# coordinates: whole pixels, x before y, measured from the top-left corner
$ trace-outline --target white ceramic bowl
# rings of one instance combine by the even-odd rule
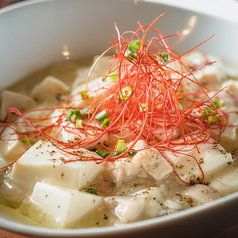
[[[3,88],[32,73],[56,61],[66,61],[63,51],[69,51],[70,60],[93,56],[107,49],[112,38],[112,34],[116,34],[114,23],[116,23],[121,32],[136,29],[138,20],[144,25],[151,23],[161,13],[168,12],[155,25],[160,31],[167,35],[179,32],[183,33],[183,38],[175,49],[181,52],[187,51],[208,38],[215,33],[215,37],[200,47],[211,53],[233,61],[238,62],[237,54],[238,50],[238,19],[234,13],[238,12],[238,7],[232,3],[234,7],[226,14],[227,5],[222,4],[219,9],[211,9],[211,14],[201,13],[203,9],[202,4],[208,8],[212,6],[204,1],[193,1],[193,6],[187,1],[180,1],[180,6],[173,0],[144,1],[122,0],[66,0],[37,0],[22,2],[0,10],[0,88]],[[208,204],[171,215],[125,225],[119,228],[115,227],[68,230],[59,230],[33,227],[22,224],[0,213],[0,227],[15,232],[36,237],[125,237],[150,237],[154,236],[171,237],[206,237],[238,223],[238,192]]]

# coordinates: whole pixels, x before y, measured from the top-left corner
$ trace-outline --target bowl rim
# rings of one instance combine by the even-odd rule
[[[238,2],[234,0],[208,0],[210,1],[204,0],[184,0],[180,1],[174,0],[127,0],[126,1],[130,1],[135,3],[136,4],[140,2],[144,2],[162,4],[174,7],[181,9],[193,11],[201,14],[214,16],[215,17],[223,18],[234,22],[238,22],[238,17],[237,13],[238,9]],[[7,6],[0,9],[0,14],[2,14],[28,5],[32,5],[44,2],[50,2],[59,1],[57,0],[22,0],[24,1],[17,2]],[[229,1],[229,4],[227,4],[227,1]],[[214,7],[214,3],[215,5],[217,7]],[[117,1],[119,0],[115,0],[113,1]],[[206,6],[206,8],[203,7]]]
[[[4,229],[21,234],[30,235],[51,236],[60,237],[68,235],[75,237],[83,236],[86,237],[90,236],[95,235],[95,237],[108,234],[110,233],[111,235],[115,234],[119,232],[122,233],[131,231],[141,229],[146,226],[151,226],[162,225],[168,221],[168,220],[172,221],[177,219],[180,217],[188,217],[195,214],[200,213],[208,209],[213,209],[225,203],[233,201],[238,201],[238,192],[234,193],[205,204],[175,213],[168,216],[164,216],[131,223],[129,224],[124,224],[118,227],[113,226],[109,227],[94,227],[90,228],[70,229],[55,229],[39,227],[24,224],[16,221],[10,220],[0,217],[0,228]],[[189,6],[185,7],[186,3],[191,0],[186,0],[182,1],[182,5],[177,4],[176,0],[137,0],[140,2],[156,3],[174,7],[186,10],[191,11],[197,12],[201,14],[207,15],[209,14],[205,12],[201,12],[201,9]],[[46,2],[57,1],[59,0],[28,0],[26,1],[18,2],[8,6],[0,9],[0,15],[13,11],[26,6],[38,4]],[[238,22],[238,17],[234,18],[232,14],[228,15],[224,15],[224,18],[231,21]],[[219,17],[216,13],[214,17]],[[214,2],[218,0],[210,0]],[[237,6],[236,11],[238,8],[238,2]],[[127,0],[132,1],[134,0]],[[206,1],[208,0],[201,0]]]
[[[73,229],[59,229],[39,227],[17,222],[17,221],[10,220],[0,217],[0,228],[21,234],[28,235],[33,235],[31,234],[47,237],[47,236],[54,237],[63,237],[67,236],[74,237],[89,237],[93,235],[96,237],[109,234],[111,235],[116,234],[127,232],[132,232],[135,230],[142,229],[147,226],[153,227],[155,226],[162,225],[169,221],[171,222],[181,217],[184,218],[196,215],[197,214],[202,213],[207,210],[212,210],[228,202],[233,202],[238,201],[238,192],[234,193],[217,199],[211,202],[174,213],[167,216],[163,216],[154,218],[121,225],[121,226],[96,227]]]

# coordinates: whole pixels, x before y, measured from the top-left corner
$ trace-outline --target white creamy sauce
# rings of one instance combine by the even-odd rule
[[[238,191],[238,168],[235,156],[238,146],[237,130],[238,122],[238,73],[233,69],[228,70],[219,59],[213,58],[219,62],[205,66],[202,73],[196,71],[195,76],[200,83],[206,85],[207,77],[211,78],[213,93],[223,87],[228,86],[220,93],[223,111],[235,113],[228,113],[229,125],[221,136],[220,144],[215,144],[212,139],[207,143],[198,144],[198,149],[189,150],[187,154],[178,155],[167,151],[163,152],[167,159],[155,148],[151,148],[145,141],[139,139],[133,148],[136,152],[130,156],[110,162],[106,161],[100,163],[85,160],[65,163],[65,161],[85,157],[92,157],[99,160],[103,158],[95,150],[104,148],[96,142],[83,148],[75,149],[68,149],[66,154],[56,148],[51,142],[41,136],[37,135],[30,138],[30,144],[24,143],[20,134],[14,133],[15,129],[23,133],[32,127],[20,123],[23,119],[15,116],[9,119],[18,123],[2,132],[0,144],[0,167],[16,162],[8,168],[0,171],[0,211],[28,224],[54,228],[75,228],[119,225],[125,223],[167,215],[173,213],[209,202],[231,193]],[[85,87],[84,83],[90,68],[88,59],[86,63],[78,62],[54,65],[34,75],[2,92],[1,120],[5,119],[7,108],[15,107],[22,111],[44,108],[55,108],[70,95],[83,91]],[[97,87],[110,64],[103,56],[92,73],[89,87]],[[66,142],[77,142],[77,136],[66,129],[55,128],[51,131],[50,136]],[[202,55],[196,53],[186,57],[187,61],[198,67],[203,64],[204,59]],[[51,122],[57,122],[57,117],[64,109],[58,109],[51,113],[50,119],[35,123],[44,126]],[[107,132],[100,140],[113,148],[118,140]],[[50,112],[38,110],[29,114],[29,118],[34,119],[43,118]],[[197,85],[188,81],[191,91],[197,90]],[[98,195],[89,193],[84,189],[94,189]],[[76,105],[81,106],[85,103],[81,98]],[[174,138],[180,138],[179,130],[177,135],[173,134]],[[128,147],[132,142],[126,142]],[[82,133],[80,138],[85,139]],[[204,174],[203,180],[201,170]],[[105,82],[105,91],[107,87]]]

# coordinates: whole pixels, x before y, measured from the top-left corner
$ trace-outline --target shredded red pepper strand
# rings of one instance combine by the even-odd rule
[[[138,140],[143,140],[151,147],[158,149],[159,153],[167,159],[163,154],[164,150],[179,154],[186,154],[186,145],[193,145],[193,150],[199,143],[208,142],[212,138],[219,142],[220,136],[227,126],[227,114],[213,104],[213,97],[209,97],[209,87],[202,86],[196,79],[194,75],[195,70],[191,70],[186,66],[182,57],[193,51],[207,40],[181,56],[172,49],[181,37],[180,32],[170,36],[165,36],[152,26],[163,14],[148,26],[143,26],[138,22],[139,27],[135,32],[127,31],[120,35],[118,28],[115,24],[118,36],[111,42],[112,46],[101,55],[92,67],[87,80],[85,93],[91,98],[93,94],[93,100],[85,98],[85,103],[92,115],[84,116],[82,128],[72,127],[72,123],[66,119],[67,110],[62,106],[67,103],[67,109],[84,109],[77,106],[82,99],[80,94],[72,95],[57,108],[49,109],[51,113],[42,119],[32,119],[26,116],[31,112],[22,113],[13,107],[8,110],[4,125],[10,128],[19,122],[7,123],[10,112],[26,120],[20,124],[33,128],[25,132],[15,131],[21,137],[17,139],[30,138],[36,135],[40,135],[53,143],[64,155],[73,154],[67,150],[89,147],[93,142],[98,142],[110,152],[109,156],[99,161],[113,161],[123,157],[131,150]],[[97,90],[88,88],[89,79],[94,67],[101,57],[112,49],[116,49],[118,53],[109,59],[113,61]],[[108,148],[100,139],[107,133],[114,135],[118,140],[122,139],[131,143],[127,150],[117,156],[111,157],[116,148]],[[141,41],[141,45],[137,51],[137,57],[132,58],[124,56],[132,40]],[[95,118],[96,114],[105,109],[108,113],[109,127],[103,128]],[[59,134],[64,130],[75,136],[78,140],[67,142],[59,140]],[[132,93],[126,101],[121,95],[121,90],[128,86],[132,87]],[[103,82],[109,75],[111,71],[118,75],[118,80],[110,83]],[[192,82],[197,86],[198,91],[190,92],[186,82]],[[171,48],[168,40],[172,37],[179,37],[176,42]],[[150,39],[145,38],[149,30],[154,32],[155,36]],[[160,54],[169,55],[170,60],[166,63]],[[209,124],[208,116],[214,119],[216,115],[220,118]],[[201,174],[201,180],[205,177],[198,162],[196,161]],[[177,63],[178,70],[172,68],[171,63]],[[206,110],[207,106],[213,111],[212,115]],[[217,136],[212,135],[214,130],[219,131]],[[186,182],[182,180],[174,168],[174,171],[182,182]],[[55,129],[57,136],[51,136]],[[90,157],[85,160],[98,160]],[[73,162],[77,160],[69,160],[64,163]],[[129,39],[125,36],[132,34]],[[205,110],[207,116],[202,115]],[[203,67],[210,64],[206,63]],[[54,114],[57,110],[58,114]]]

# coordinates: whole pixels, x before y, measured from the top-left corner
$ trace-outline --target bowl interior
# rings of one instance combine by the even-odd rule
[[[67,60],[62,52],[69,51],[70,60],[94,56],[95,54],[99,54],[109,47],[109,42],[113,39],[112,35],[117,35],[114,24],[116,23],[121,33],[128,30],[136,30],[138,27],[137,20],[143,25],[148,25],[159,15],[166,12],[166,14],[157,21],[154,26],[166,36],[174,34],[178,31],[182,33],[183,37],[173,50],[181,52],[185,52],[196,46],[210,37],[215,34],[213,38],[200,47],[212,54],[214,54],[237,62],[238,60],[235,54],[229,52],[238,52],[238,45],[235,43],[238,36],[236,29],[237,23],[191,11],[151,1],[116,0],[92,0],[88,1],[70,0],[66,1],[62,0],[38,0],[33,2],[27,1],[2,10],[0,16],[0,28],[1,36],[0,53],[1,70],[0,74],[2,79],[0,88],[3,88],[17,80],[54,62]],[[177,37],[169,39],[172,46]]]

